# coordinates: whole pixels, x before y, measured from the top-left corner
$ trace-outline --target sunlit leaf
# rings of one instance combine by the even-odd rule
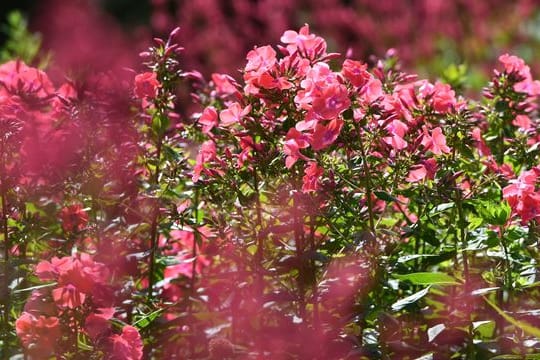
[[[424,285],[447,284],[459,284],[456,279],[451,276],[444,273],[434,272],[420,272],[416,273],[406,274],[403,275],[397,274],[392,275],[400,280],[409,281],[417,285]]]
[[[409,305],[414,303],[425,296],[429,292],[430,286],[428,286],[428,287],[413,294],[407,297],[401,299],[396,302],[391,306],[392,310],[397,311],[398,311]]]
[[[516,319],[509,315],[501,309],[494,303],[485,297],[484,298],[487,304],[488,304],[507,321],[513,325],[519,328],[528,334],[536,337],[540,339],[540,329],[531,325],[527,323]]]

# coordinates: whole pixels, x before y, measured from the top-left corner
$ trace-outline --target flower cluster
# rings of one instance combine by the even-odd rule
[[[540,219],[538,104],[540,84],[522,59],[504,54],[480,101],[441,80],[430,81],[402,71],[394,50],[369,63],[330,52],[326,40],[304,27],[283,32],[278,46],[257,46],[248,51],[240,80],[215,71],[208,82],[200,73],[180,70],[182,48],[176,44],[177,29],[142,54],[145,68],[132,75],[130,89],[104,74],[76,78],[56,88],[45,72],[15,61],[0,65],[0,141],[0,228],[3,250],[0,275],[9,280],[2,284],[0,331],[15,324],[15,332],[1,334],[2,356],[21,353],[33,357],[128,359],[155,358],[423,358],[429,352],[446,359],[459,355],[482,358],[497,354],[532,352],[538,330],[529,324],[532,305],[540,301],[536,287],[538,223]],[[187,106],[179,94],[183,81],[192,81],[197,112],[188,117],[180,116]],[[455,299],[467,299],[467,306],[455,303]]]
[[[35,273],[41,281],[51,285],[47,288],[34,291],[23,312],[16,322],[17,334],[30,354],[49,355],[56,351],[67,350],[74,339],[69,337],[84,333],[94,346],[95,350],[105,352],[107,359],[142,359],[142,341],[137,329],[129,325],[123,326],[120,334],[114,333],[111,321],[115,313],[113,288],[110,283],[110,273],[105,265],[94,261],[90,255],[81,254],[75,257],[54,258],[50,261],[43,260],[36,266]]]

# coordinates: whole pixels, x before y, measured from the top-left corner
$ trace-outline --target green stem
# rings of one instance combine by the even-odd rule
[[[313,282],[312,289],[312,300],[313,310],[313,327],[316,334],[320,333],[320,327],[319,304],[319,299],[317,275],[316,267],[316,263],[314,259],[312,259]],[[310,217],[310,240],[311,252],[316,250],[315,236],[316,222],[316,216],[312,215]]]
[[[500,226],[499,230],[500,232],[500,238],[501,246],[502,246],[505,258],[505,281],[504,288],[510,292],[512,289],[512,284],[511,263],[508,248],[504,239],[504,230],[505,232],[504,226]]]
[[[4,264],[3,268],[4,278],[2,284],[2,295],[4,296],[3,317],[3,324],[1,329],[3,341],[2,359],[9,359],[9,335],[10,331],[9,316],[11,309],[11,295],[9,290],[10,274],[9,258],[11,245],[9,237],[8,222],[7,187],[5,173],[5,159],[4,142],[2,142],[0,153],[1,165],[0,163],[1,179],[0,187],[1,191],[1,204],[2,216],[1,220],[2,224],[2,231],[4,239],[4,252],[3,257]]]
[[[297,290],[298,304],[298,310],[299,316],[305,323],[305,312],[306,308],[305,299],[305,290],[304,285],[305,277],[304,254],[304,246],[303,223],[300,218],[297,210],[301,208],[294,200],[293,208],[294,206],[294,234],[296,254],[297,259],[298,263]]]
[[[192,298],[194,298],[196,293],[196,287],[195,289],[196,279],[197,253],[197,246],[201,241],[199,229],[199,189],[196,187],[194,195],[194,223],[193,227],[194,235],[194,240],[192,246],[192,268],[190,284],[190,293]],[[188,318],[190,322],[191,326],[192,338],[189,345],[190,349],[190,353],[195,357],[195,341],[196,337],[195,332],[195,319],[193,316],[193,300],[188,303]]]
[[[156,199],[156,202],[154,206],[150,231],[150,239],[151,243],[150,247],[149,268],[149,283],[147,296],[148,300],[151,300],[153,296],[154,276],[155,270],[155,260],[157,248],[158,227],[159,213],[159,199]],[[161,158],[162,142],[163,140],[161,136],[159,136],[157,141],[156,150],[156,166],[154,175],[152,181],[155,189],[157,190],[159,186],[160,168]]]
[[[263,224],[262,207],[260,199],[260,184],[257,169],[254,165],[253,170],[253,186],[255,193],[255,199],[256,213],[255,226],[253,230],[253,234],[257,245],[256,253],[255,254],[253,267],[255,272],[255,287],[256,303],[262,309],[262,305],[264,293],[264,268],[263,264],[264,258],[264,240],[261,234]],[[259,316],[257,320],[259,332],[255,338],[255,342],[256,348],[262,351],[261,334],[264,327],[264,318]]]
[[[264,242],[260,232],[262,228],[262,208],[260,198],[259,180],[257,170],[254,166],[253,173],[253,185],[255,193],[256,211],[256,225],[254,231],[254,233],[257,245],[257,249],[255,257],[255,269],[257,276],[257,292],[260,300],[262,298],[264,290],[263,281],[263,271],[264,249]]]
[[[461,250],[463,262],[464,276],[464,293],[468,295],[469,289],[469,270],[468,259],[466,250],[467,244],[467,229],[465,215],[463,210],[463,206],[461,194],[460,189],[456,187],[456,204],[458,215],[459,236],[462,244],[462,250]],[[467,343],[467,358],[476,358],[475,354],[475,350],[473,340],[474,329],[472,323],[471,314],[467,314],[469,326],[468,324],[469,337]]]
[[[465,285],[467,285],[469,277],[469,272],[468,259],[466,250],[467,244],[467,232],[466,221],[463,209],[461,194],[459,189],[456,189],[456,205],[458,213],[459,239],[460,238],[462,246],[462,251],[461,249],[464,271]]]
[[[367,201],[369,220],[369,226],[373,236],[375,236],[375,227],[372,198],[372,191],[371,174],[365,150],[362,141],[360,140],[360,150],[362,159],[365,181],[365,186]],[[359,131],[359,138],[361,140],[361,135]]]

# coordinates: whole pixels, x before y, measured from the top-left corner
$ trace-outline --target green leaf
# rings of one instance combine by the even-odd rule
[[[487,223],[493,225],[504,225],[507,221],[511,213],[511,209],[509,205],[505,202],[485,201],[474,201],[474,207],[479,216]]]
[[[434,356],[434,354],[435,353],[431,352],[430,353],[423,355],[420,357],[413,359],[416,360],[433,360]]]
[[[389,202],[397,201],[397,199],[393,196],[387,192],[383,191],[374,191],[374,193],[376,196],[378,198],[384,201]]]
[[[139,318],[131,325],[136,326],[140,329],[144,328],[151,324],[165,309],[166,308],[161,308],[147,314],[143,314],[142,317]]]
[[[454,207],[456,205],[452,202],[448,203],[444,203],[439,205],[435,207],[430,211],[430,215],[433,215],[444,211]]]
[[[451,276],[444,273],[432,272],[417,272],[419,273],[403,274],[405,275],[395,274],[394,275],[397,279],[405,281],[409,281],[417,285],[424,285],[447,284],[459,284],[456,279]]]
[[[401,299],[396,302],[391,306],[392,310],[397,311],[398,311],[409,305],[414,303],[425,296],[429,292],[430,286],[429,286],[424,289],[417,292],[407,297]]]
[[[400,256],[397,260],[398,263],[403,263],[420,258],[431,257],[435,257],[438,255],[430,254],[413,254],[411,255],[406,255]]]
[[[516,319],[509,315],[495,304],[485,297],[484,298],[488,305],[489,305],[507,321],[513,325],[519,328],[530,335],[540,338],[540,329],[531,325],[527,323]]]
[[[446,329],[445,325],[443,324],[438,324],[434,326],[429,328],[427,331],[428,338],[428,342],[432,342],[438,335]]]
[[[481,338],[486,338],[484,339],[491,338],[494,334],[494,332],[496,328],[496,325],[494,321],[490,320],[485,320],[487,321],[476,321],[472,323],[473,327],[473,328],[478,334]]]

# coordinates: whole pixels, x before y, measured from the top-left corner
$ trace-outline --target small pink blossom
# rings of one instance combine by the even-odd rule
[[[327,47],[326,41],[320,37],[310,33],[308,25],[306,24],[298,32],[290,30],[285,31],[281,38],[281,42],[287,45],[287,49],[290,54],[297,52],[302,56],[311,60],[313,60],[325,56]]]
[[[197,156],[192,178],[193,182],[197,182],[199,179],[201,174],[205,167],[204,165],[210,161],[216,158],[217,150],[215,142],[211,140],[208,140],[203,143]]]
[[[339,135],[343,126],[344,122],[342,119],[334,119],[329,122],[326,126],[321,124],[317,124],[313,133],[311,136],[310,141],[311,146],[315,151],[321,150],[333,144]]]
[[[237,85],[236,81],[231,76],[224,74],[212,73],[211,77],[216,87],[217,92],[221,94],[229,95],[238,92]]]
[[[531,128],[532,126],[532,122],[530,118],[526,115],[517,115],[515,119],[512,122],[513,125],[523,130],[527,130]]]
[[[142,359],[143,353],[143,345],[142,340],[138,331],[134,326],[127,325],[122,328],[122,334],[115,334],[109,337],[108,341],[109,347],[105,359],[110,360],[137,360]]]
[[[426,177],[427,173],[427,171],[424,165],[420,164],[418,165],[414,165],[410,170],[408,175],[406,179],[406,181],[414,183],[414,182],[418,182],[422,180]]]
[[[360,93],[362,96],[362,100],[368,105],[376,101],[384,95],[383,89],[381,81],[373,77],[370,77],[366,84],[361,88]]]
[[[203,111],[203,112],[199,118],[198,121],[202,126],[202,131],[204,134],[208,134],[212,129],[218,125],[218,115],[216,109],[212,106],[207,106]]]
[[[290,169],[299,158],[306,160],[308,159],[304,155],[300,153],[300,149],[303,149],[309,147],[309,142],[307,136],[294,128],[290,128],[286,136],[286,139],[284,145],[284,152],[286,156],[286,167]]]
[[[88,223],[89,218],[88,215],[81,204],[74,204],[63,208],[60,212],[59,216],[62,222],[62,227],[65,232],[81,231],[85,228]]]
[[[139,74],[135,76],[135,87],[134,91],[136,96],[140,99],[154,99],[157,95],[160,84],[157,79],[157,75],[153,72],[144,72],[146,73]]]
[[[346,79],[350,81],[353,86],[360,88],[366,84],[371,77],[371,76],[367,70],[367,64],[362,63],[358,61],[355,61],[350,59],[346,59],[343,64],[342,69],[342,73]]]
[[[54,350],[55,345],[61,334],[59,319],[56,317],[49,317],[41,316],[37,317],[24,311],[15,323],[16,332],[22,344],[28,352],[28,353],[36,358],[47,358]]]
[[[510,180],[510,184],[503,189],[503,199],[505,199],[511,207],[513,214],[520,216],[522,224],[526,224],[527,222],[540,216],[540,193],[536,192],[536,184],[538,175],[533,169],[521,173],[517,180]]]
[[[302,190],[304,193],[317,191],[320,187],[320,179],[324,172],[324,169],[318,166],[317,162],[309,162],[306,167],[304,171]]]
[[[514,85],[514,90],[518,92],[526,93],[531,96],[535,96],[540,95],[540,82],[533,80],[530,69],[525,63],[522,59],[516,56],[507,54],[504,54],[499,57],[499,61],[503,64],[506,73],[516,73],[523,79]]]
[[[431,136],[428,132],[427,128],[424,125],[423,130],[424,132],[422,140],[422,145],[428,150],[432,151],[436,155],[441,155],[444,153],[450,153],[450,148],[446,144],[446,139],[440,127],[434,128],[431,133]]]
[[[318,118],[328,120],[334,119],[338,116],[350,106],[350,101],[346,87],[342,85],[338,85],[336,86],[329,86],[324,89],[313,99],[312,110]]]
[[[471,135],[472,139],[475,141],[477,150],[481,156],[487,156],[491,155],[491,150],[490,150],[482,136],[481,129],[477,127],[472,130]]]
[[[383,140],[395,150],[401,150],[407,148],[408,144],[404,139],[405,136],[408,130],[408,126],[400,120],[393,120],[386,128],[389,132],[392,135],[383,139]]]
[[[243,117],[247,115],[251,110],[251,106],[249,105],[244,108],[242,108],[240,104],[234,101],[228,108],[220,112],[220,121],[221,119],[220,125],[226,127],[239,123]]]

